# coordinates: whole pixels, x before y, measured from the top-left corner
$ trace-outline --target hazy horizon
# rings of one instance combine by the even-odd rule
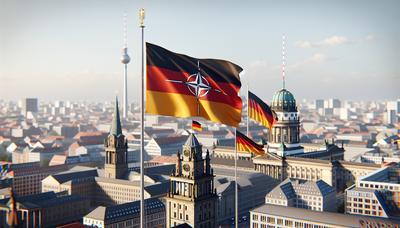
[[[276,91],[281,88],[281,37],[285,32],[287,45],[287,89],[293,92],[298,102],[304,99],[335,98],[346,100],[393,100],[399,98],[400,71],[396,61],[400,51],[400,29],[398,25],[400,1],[338,1],[332,2],[310,1],[254,1],[250,2],[234,1],[203,1],[199,2],[173,1],[137,1],[77,0],[63,1],[41,0],[24,1],[20,0],[0,0],[0,99],[17,100],[26,97],[36,97],[43,101],[60,100],[112,101],[117,91],[122,101],[123,66],[119,61],[123,44],[123,13],[128,12],[128,46],[132,61],[128,66],[129,102],[138,102],[140,87],[140,31],[138,27],[138,9],[146,8],[146,41],[158,44],[170,50],[201,58],[219,58],[229,60],[243,67],[245,72],[242,78],[242,91],[246,91],[246,84],[249,83],[250,89],[268,102]]]

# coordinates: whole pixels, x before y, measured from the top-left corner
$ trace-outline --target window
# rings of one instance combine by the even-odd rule
[[[289,220],[286,219],[285,222],[285,226],[287,226],[292,227],[293,225],[293,221]]]
[[[257,221],[258,219],[258,215],[254,214],[253,215],[253,220]]]

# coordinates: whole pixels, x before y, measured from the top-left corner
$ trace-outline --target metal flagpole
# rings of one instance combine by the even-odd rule
[[[237,152],[237,130],[235,127],[235,228],[238,228],[238,191],[237,174],[237,161],[238,157]]]
[[[141,79],[141,143],[140,164],[140,186],[141,190],[140,197],[141,195],[140,208],[140,228],[144,228],[146,227],[145,222],[145,215],[144,194],[144,44],[144,24],[145,12],[143,8],[139,10],[139,19],[141,31],[142,38],[141,43],[142,41],[142,46]]]
[[[249,86],[247,83],[247,137],[251,137],[249,135]]]

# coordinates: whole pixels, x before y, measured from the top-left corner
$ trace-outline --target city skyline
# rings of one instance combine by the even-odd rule
[[[400,77],[395,61],[399,48],[397,42],[400,32],[395,23],[399,17],[396,13],[399,3],[392,1],[381,3],[356,1],[350,2],[341,1],[334,4],[305,1],[300,4],[292,4],[288,2],[256,1],[252,4],[220,2],[211,4],[207,2],[182,4],[181,0],[168,4],[156,1],[144,2],[125,2],[114,4],[103,1],[63,2],[39,0],[26,3],[4,0],[1,9],[1,32],[6,35],[1,37],[0,96],[4,99],[13,99],[27,97],[37,97],[42,100],[94,100],[99,101],[112,100],[116,92],[122,99],[123,67],[119,61],[123,40],[123,13],[128,12],[128,46],[132,61],[129,67],[128,84],[129,101],[137,101],[140,93],[140,35],[138,26],[137,11],[140,7],[146,8],[146,41],[160,44],[171,50],[201,58],[206,57],[227,59],[243,67],[245,71],[242,77],[242,95],[245,91],[246,85],[250,80],[250,89],[269,102],[275,92],[281,88],[281,37],[285,32],[287,43],[287,88],[295,93],[298,100],[317,98],[335,98],[353,100],[393,100],[398,98],[395,85],[400,81]]]
[[[396,60],[400,50],[399,1],[339,0],[332,2],[311,0],[197,1],[125,0],[119,1],[97,0],[0,0],[0,212],[0,227],[74,227],[207,228],[224,227],[247,228],[280,227],[357,227],[371,226],[400,227],[400,98],[397,87],[400,82],[400,72]]]

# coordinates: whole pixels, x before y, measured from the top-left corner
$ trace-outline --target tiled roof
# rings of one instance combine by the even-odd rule
[[[107,224],[109,220],[113,220],[113,222],[120,220],[125,220],[128,218],[133,218],[139,216],[140,210],[140,201],[133,201],[135,202],[126,203],[112,206],[108,207],[104,207],[102,206],[98,207],[87,215],[84,217],[103,221]],[[158,199],[145,199],[145,205],[146,213],[153,213],[159,211],[165,211],[165,205]]]

